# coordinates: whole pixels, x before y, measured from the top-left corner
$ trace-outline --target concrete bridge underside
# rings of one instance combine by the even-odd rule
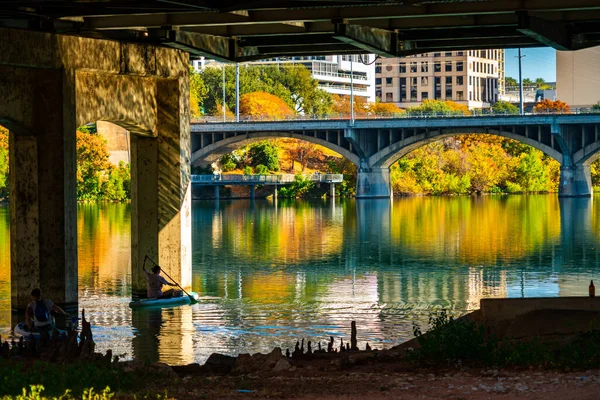
[[[131,131],[132,187],[132,281],[134,293],[145,293],[145,279],[141,267],[145,254],[155,258],[172,277],[189,288],[191,284],[191,235],[190,212],[188,55],[179,50],[0,28],[0,123],[9,129],[10,181],[11,299],[13,309],[24,309],[30,300],[29,292],[36,287],[41,288],[44,295],[61,305],[74,307],[78,301],[76,169],[76,128],[82,125],[100,120],[117,124]]]
[[[192,124],[192,165],[206,165],[216,161],[224,154],[251,142],[270,138],[289,137],[304,140],[321,145],[338,153],[353,162],[358,167],[357,188],[357,197],[388,197],[392,195],[390,184],[389,169],[392,164],[402,157],[421,146],[447,137],[468,133],[492,134],[512,139],[530,145],[557,160],[561,165],[561,180],[558,194],[563,197],[578,196],[590,196],[592,192],[589,164],[600,156],[600,115],[530,116],[423,118],[419,119],[361,120],[351,124],[347,121],[311,121],[201,124]]]

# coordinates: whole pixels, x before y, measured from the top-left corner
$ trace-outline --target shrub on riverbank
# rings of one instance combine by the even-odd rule
[[[576,336],[570,340],[547,340],[543,341],[538,338],[532,338],[521,340],[500,339],[485,331],[484,327],[478,323],[465,319],[455,319],[442,310],[439,314],[430,316],[429,323],[431,329],[424,334],[416,323],[413,328],[413,332],[419,343],[420,348],[416,349],[411,356],[412,360],[421,363],[430,364],[466,362],[495,366],[512,367],[510,366],[526,367],[533,366],[551,368],[576,368],[583,369],[600,367],[600,330],[590,325],[590,331]]]

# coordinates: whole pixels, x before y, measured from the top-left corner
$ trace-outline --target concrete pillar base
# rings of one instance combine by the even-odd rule
[[[559,197],[590,197],[593,192],[591,180],[590,166],[587,165],[580,164],[575,166],[565,166],[561,167],[559,190]]]
[[[335,185],[334,183],[330,183],[330,197],[333,199],[335,199]]]
[[[357,180],[356,195],[357,198],[389,198],[391,195],[389,168],[373,168],[367,171],[363,170],[358,172]]]

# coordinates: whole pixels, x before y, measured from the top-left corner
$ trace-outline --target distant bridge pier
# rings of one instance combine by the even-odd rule
[[[579,164],[574,166],[561,166],[560,171],[559,197],[590,197],[593,193],[593,189],[591,179],[590,165],[583,164]]]
[[[23,311],[30,300],[30,291],[39,287],[44,295],[62,307],[77,308],[78,295],[76,174],[77,170],[76,131],[78,127],[101,120],[116,123],[132,132],[131,165],[132,185],[131,220],[133,293],[145,293],[146,284],[141,265],[147,254],[187,289],[191,284],[191,202],[189,132],[188,56],[181,51],[149,46],[12,29],[0,28],[0,77],[0,95],[5,101],[0,103],[0,124],[9,129],[10,172],[11,286],[11,308]]]
[[[255,199],[255,185],[251,185],[250,188],[250,193],[251,199]]]
[[[216,186],[214,187],[215,195],[215,200],[217,200],[217,202],[220,198],[220,186]]]
[[[391,197],[390,173],[389,168],[370,168],[365,170],[359,170],[357,175],[356,198],[387,198]]]

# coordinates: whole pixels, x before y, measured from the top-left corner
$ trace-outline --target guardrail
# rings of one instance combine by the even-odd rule
[[[486,117],[494,117],[519,116],[519,114],[505,113],[497,112],[486,110],[474,110],[467,113],[458,111],[454,112],[417,112],[411,111],[399,113],[355,113],[355,120],[394,119],[438,118],[443,117],[471,118]],[[241,115],[238,122],[282,121],[304,121],[327,120],[351,120],[351,114],[329,114],[327,115],[297,115],[289,117],[277,117],[266,115],[255,116]],[[555,115],[594,114],[600,114],[600,110],[588,108],[577,108],[567,112],[543,112],[527,113],[521,114],[521,116]],[[190,122],[201,123],[237,122],[235,117],[211,116],[207,116],[202,118],[193,120]]]
[[[288,184],[292,182],[296,179],[296,175],[291,174],[269,175],[257,175],[253,174],[249,175],[237,174],[195,174],[190,177],[193,184],[200,184],[211,185],[218,184],[222,185],[231,184],[268,184],[275,185]],[[333,183],[341,183],[343,180],[343,174],[318,174],[300,175],[304,178],[314,182]]]

